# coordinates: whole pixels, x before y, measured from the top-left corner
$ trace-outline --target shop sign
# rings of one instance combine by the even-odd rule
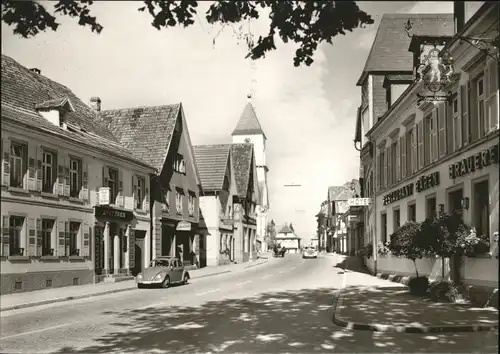
[[[371,203],[371,199],[369,198],[351,198],[347,200],[347,203],[349,207],[356,206],[369,206]]]
[[[349,215],[348,217],[348,221],[351,222],[357,222],[359,221],[359,217],[356,215]]]
[[[475,171],[491,165],[495,163],[499,163],[499,144],[497,144],[461,160],[453,164],[449,165],[449,175],[450,179],[455,179],[455,178],[464,176]]]
[[[108,187],[99,187],[97,195],[98,205],[109,205],[110,203],[110,188]]]
[[[414,187],[412,182],[411,184],[406,185],[388,194],[383,197],[383,205],[387,205],[405,198],[413,195],[414,191]]]
[[[231,229],[233,228],[234,222],[232,219],[220,219],[220,227]]]
[[[134,216],[132,212],[128,211],[119,210],[106,207],[99,206],[95,206],[95,217],[109,218],[122,220],[127,221],[133,220]]]
[[[438,186],[440,183],[440,178],[439,171],[437,171],[431,174],[419,177],[417,181],[416,182],[416,190],[417,192],[421,192],[434,187]]]
[[[181,221],[177,224],[176,228],[176,231],[191,231],[191,223],[186,221]]]

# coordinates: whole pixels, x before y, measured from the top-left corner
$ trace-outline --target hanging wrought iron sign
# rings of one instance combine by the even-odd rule
[[[452,92],[450,91],[446,91],[446,88],[456,80],[457,75],[454,74],[453,63],[453,59],[446,51],[442,56],[440,49],[438,49],[436,45],[430,49],[427,55],[422,55],[422,59],[417,71],[417,81],[423,81],[424,93],[417,93],[418,102],[432,102],[447,101],[451,98]]]

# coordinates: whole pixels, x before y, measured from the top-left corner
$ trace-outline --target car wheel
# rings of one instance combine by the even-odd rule
[[[189,275],[187,274],[185,274],[183,279],[183,283],[184,285],[188,284],[189,280]]]
[[[162,284],[162,288],[168,288],[170,285],[170,279],[168,275],[167,275],[163,281]]]

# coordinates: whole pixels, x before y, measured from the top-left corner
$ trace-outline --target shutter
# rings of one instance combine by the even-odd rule
[[[61,220],[58,220],[57,225],[58,238],[57,243],[57,256],[62,257],[66,255],[66,241],[65,226],[65,222]]]
[[[65,184],[64,177],[64,158],[61,156],[57,156],[57,181],[56,194],[61,196],[64,195],[64,188]]]
[[[10,140],[8,139],[4,139],[3,144],[3,168],[2,185],[9,187],[10,185]]]
[[[406,133],[400,137],[400,173],[401,179],[404,179],[406,176],[407,165],[406,156]]]
[[[438,156],[441,157],[446,155],[446,150],[447,152],[446,145],[446,137],[447,139],[446,132],[446,103],[442,103],[444,104],[441,104],[437,111],[437,115],[438,137],[439,142],[438,145],[439,145],[438,149],[439,153]]]
[[[400,181],[401,177],[401,163],[400,146],[401,138],[398,138],[394,147],[396,151],[396,163],[395,170],[396,181]]]
[[[470,81],[467,85],[467,93],[466,97],[467,97],[466,101],[468,114],[468,122],[467,120],[469,131],[469,136],[468,142],[470,143],[474,142],[479,139],[479,121],[477,99],[477,87],[475,84],[471,86]],[[470,101],[473,97],[472,102]]]
[[[412,154],[411,168],[412,174],[417,172],[418,168],[418,155],[417,134],[417,125],[415,125],[412,130],[411,138]]]
[[[137,209],[137,205],[138,185],[138,179],[136,175],[134,174],[133,174],[132,178],[132,182],[133,200],[133,209]]]
[[[43,256],[42,241],[43,241],[42,236],[42,220],[41,218],[37,218],[36,221],[36,232],[37,256]]]
[[[388,165],[388,160],[387,151],[389,151],[385,148],[383,148],[384,155],[383,158],[383,175],[382,184],[384,188],[387,186],[388,176],[387,177]]]
[[[432,154],[431,155],[431,162],[435,162],[438,158],[439,157],[438,146],[439,142],[438,141],[438,129],[439,131],[438,122],[438,109],[437,107],[433,110],[432,115],[432,120],[431,145],[432,149],[431,150]]]
[[[99,187],[96,187],[96,204],[97,206],[100,205],[100,198]]]
[[[36,145],[34,144],[28,144],[27,148],[28,148],[28,181],[27,186],[28,190],[32,191],[36,191],[37,187],[36,184]]]
[[[83,238],[82,244],[82,248],[81,255],[84,257],[89,257],[90,255],[90,243],[91,227],[90,227],[88,222],[84,222],[82,230],[83,230],[83,235],[82,240]]]
[[[387,147],[386,152],[387,170],[388,174],[386,174],[386,180],[387,186],[391,186],[392,184],[392,157],[391,153],[392,149],[392,141],[391,144]]]
[[[69,222],[65,222],[64,229],[65,227],[64,235],[65,233],[65,245],[66,253],[64,253],[68,256],[71,255],[70,244],[70,235],[69,226]]]
[[[71,160],[69,156],[68,155],[64,168],[64,194],[62,194],[66,197],[69,197],[70,195],[70,164]]]
[[[417,151],[418,159],[417,170],[422,169],[424,166],[424,160],[425,162],[424,155],[424,147],[423,126],[423,120],[419,122],[418,122],[416,126],[417,128]]]
[[[135,230],[131,228],[129,228],[129,268],[131,269],[135,268]]]
[[[28,236],[27,255],[30,256],[36,256],[36,226],[36,219],[34,218],[28,218]]]
[[[431,146],[432,134],[431,130],[432,116],[432,112],[431,115],[427,115],[423,120],[421,123],[422,124],[420,130],[422,137],[423,143],[424,163],[425,164],[421,167],[429,165],[431,160]]]
[[[145,185],[144,198],[143,209],[148,212],[150,211],[150,194],[149,196],[150,183],[149,176],[146,176],[144,179]]]
[[[377,191],[381,189],[381,177],[380,172],[382,167],[381,158],[381,154],[379,150],[379,153],[377,157],[377,165],[375,171],[376,177],[375,175],[376,181],[376,187]]]
[[[124,207],[124,197],[123,178],[123,171],[120,169],[118,169],[118,188],[117,199],[118,199],[116,203],[121,207]]]
[[[108,168],[107,166],[103,166],[103,173],[102,186],[104,187],[108,187],[109,175]]]
[[[36,162],[37,166],[36,175],[36,189],[38,192],[42,192],[43,176],[42,162],[43,158],[43,150],[41,146],[36,147],[36,154],[37,158]]]
[[[494,60],[490,60],[487,65],[487,81],[486,90],[487,94],[486,105],[486,114],[488,114],[489,127],[487,128],[488,132],[493,130],[498,129],[499,120],[498,81],[498,63]]]
[[[0,251],[2,256],[9,256],[10,242],[10,217],[7,215],[3,215],[2,218],[2,230],[1,247]]]
[[[82,160],[82,186],[80,192],[80,199],[87,201],[89,200],[89,195],[88,180],[89,176],[88,171],[88,164],[83,161],[85,160]]]
[[[454,136],[453,113],[453,99],[447,104],[447,108],[445,112],[446,136],[446,142],[447,152],[450,154],[455,151],[454,144]],[[458,113],[461,121],[461,92],[460,87],[457,91],[457,95]]]

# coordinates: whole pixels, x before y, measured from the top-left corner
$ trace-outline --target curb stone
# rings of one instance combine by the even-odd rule
[[[408,325],[398,326],[373,323],[360,323],[346,320],[340,316],[340,307],[342,303],[342,294],[345,290],[345,288],[341,288],[334,296],[333,303],[333,322],[337,325],[352,330],[361,330],[379,332],[406,333],[446,333],[469,332],[475,332],[490,331],[498,328],[498,324],[492,325],[477,324],[463,325],[439,325],[435,326],[413,325]],[[383,273],[377,273],[376,278],[389,279],[394,282],[400,283],[406,285],[412,277],[390,276],[389,274]],[[346,277],[346,272],[344,272],[344,277]]]
[[[250,268],[264,264],[268,262],[267,257],[266,260],[262,262],[257,262],[253,264],[245,266],[244,265],[244,269],[246,269]]]
[[[126,291],[137,290],[136,283],[135,285],[125,288],[108,290],[103,292],[73,296],[64,297],[34,302],[11,306],[0,309],[1,312],[3,312],[22,309],[50,304],[82,299],[103,296]],[[223,271],[197,276],[192,277],[191,279],[203,278],[233,272],[230,270]],[[262,264],[268,261],[253,265],[254,266]]]

